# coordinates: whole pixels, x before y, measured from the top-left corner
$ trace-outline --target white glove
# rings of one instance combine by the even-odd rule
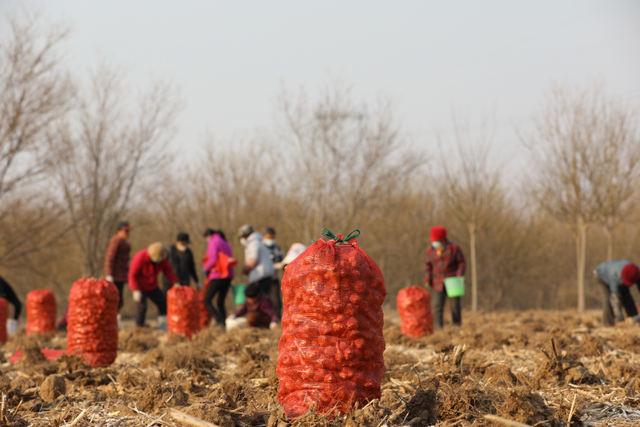
[[[271,330],[272,329],[275,329],[278,325],[278,323],[276,322],[271,322],[269,326]]]
[[[138,303],[141,302],[142,298],[142,292],[138,290],[134,290],[136,291],[133,291],[133,300]]]
[[[197,282],[195,287],[196,287],[197,290],[202,290],[203,288],[203,283],[201,282]]]
[[[6,325],[7,333],[9,334],[13,334],[17,332],[19,321],[15,319],[7,319]]]
[[[106,275],[105,277],[105,281],[106,280],[113,283],[114,281],[113,276],[111,275]]]

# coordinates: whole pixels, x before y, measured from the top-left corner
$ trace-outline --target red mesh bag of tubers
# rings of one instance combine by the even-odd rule
[[[207,279],[203,288],[199,293],[199,305],[200,315],[199,319],[200,325],[200,330],[206,329],[209,325],[212,318],[211,314],[206,307],[204,302],[207,290],[209,285],[209,281]]]
[[[426,289],[414,286],[410,286],[400,290],[397,296],[397,309],[402,321],[401,324],[401,333],[412,338],[416,338],[433,334],[434,327],[433,322],[434,318],[431,309],[430,294]]]
[[[8,315],[9,305],[7,300],[4,298],[0,298],[0,342],[6,343],[7,339],[7,331],[6,326]]]
[[[34,334],[41,334],[49,332],[55,332],[56,328],[57,307],[55,297],[52,291],[48,289],[30,291],[27,295],[26,304],[27,321],[26,332],[27,335]]]
[[[330,240],[317,240],[286,267],[282,285],[284,311],[282,321],[283,333],[279,343],[277,370],[279,381],[278,402],[284,407],[286,415],[293,418],[301,416],[313,405],[319,414],[345,413],[357,403],[362,404],[381,396],[381,382],[385,369],[383,358],[385,344],[382,331],[384,320],[382,306],[386,293],[383,276],[377,265],[358,245],[355,239],[359,234],[358,229],[345,238],[341,235],[336,236],[324,228],[322,234]]]
[[[68,317],[67,354],[71,354],[77,351],[81,354],[83,360],[92,367],[102,367],[110,365],[117,358],[118,342],[118,335],[117,320],[119,297],[119,292],[114,284],[104,279],[82,278],[75,282],[70,290]]]
[[[200,330],[200,301],[199,294],[196,290],[189,286],[173,286],[167,293],[167,324],[169,333],[183,335],[189,339]]]

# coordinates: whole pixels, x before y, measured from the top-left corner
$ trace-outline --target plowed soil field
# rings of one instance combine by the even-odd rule
[[[66,337],[62,332],[52,336],[26,337],[22,332],[12,336],[4,347],[0,381],[4,402],[0,411],[0,426],[147,426],[188,426],[173,409],[201,420],[203,426],[414,426],[640,426],[640,326],[625,322],[613,328],[603,328],[598,313],[529,311],[472,314],[465,313],[462,328],[447,327],[428,337],[412,340],[400,334],[399,319],[395,312],[387,312],[385,329],[386,349],[382,398],[343,417],[326,418],[310,412],[297,420],[287,420],[275,401],[278,383],[275,371],[279,330],[237,330],[228,334],[213,326],[189,341],[148,328],[124,328],[119,335],[119,356],[109,368],[92,369],[74,357],[64,356],[54,361],[46,361],[39,349],[65,349]],[[8,360],[20,348],[24,356],[13,365]]]

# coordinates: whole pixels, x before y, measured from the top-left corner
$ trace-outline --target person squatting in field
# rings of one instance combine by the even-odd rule
[[[190,286],[190,280],[192,277],[196,285],[196,289],[201,290],[203,285],[199,280],[196,270],[193,254],[189,246],[191,242],[188,234],[183,232],[179,232],[175,243],[168,248],[168,260],[178,278],[181,285],[186,286]],[[163,289],[165,293],[172,287],[172,283],[163,274]]]
[[[136,309],[135,322],[136,326],[144,326],[147,308],[147,298],[151,299],[157,307],[158,311],[157,323],[159,329],[167,331],[167,321],[166,316],[167,312],[166,297],[164,293],[158,288],[158,275],[161,270],[174,286],[180,286],[179,280],[167,259],[167,255],[162,243],[156,242],[151,244],[148,248],[140,251],[133,257],[129,271],[128,282],[130,290],[133,292],[133,298],[136,303]]]
[[[278,275],[278,271],[275,267],[277,265],[283,261],[283,253],[281,247],[276,242],[276,233],[275,229],[271,227],[266,227],[263,239],[263,244],[267,247],[271,261],[274,266],[274,272],[272,277],[269,296],[273,304],[275,311],[280,319],[282,315],[282,294],[280,281]]]
[[[245,250],[245,263],[241,271],[248,276],[248,285],[256,283],[261,292],[268,296],[270,292],[274,270],[269,251],[263,242],[262,236],[259,232],[254,232],[252,225],[243,225],[238,232],[238,237]]]
[[[106,250],[104,272],[104,276],[106,280],[115,284],[118,290],[120,298],[118,309],[119,310],[123,307],[123,288],[128,279],[130,255],[131,246],[127,241],[129,237],[131,228],[128,221],[121,221],[118,226],[116,233],[110,240]]]
[[[233,265],[235,264],[231,247],[227,241],[222,231],[216,231],[209,228],[204,232],[204,236],[207,240],[207,250],[203,266],[204,273],[208,281],[208,285],[204,300],[205,306],[218,325],[225,326],[226,318],[225,298],[231,286],[231,282],[234,277]],[[217,294],[217,310],[213,305],[212,300]]]
[[[612,326],[617,322],[624,321],[623,307],[627,315],[635,321],[640,321],[635,303],[630,292],[630,287],[635,284],[640,285],[640,268],[635,264],[626,260],[612,260],[600,264],[593,272],[601,287],[602,291],[603,313],[603,322],[605,326]]]
[[[279,321],[279,317],[275,311],[272,303],[268,296],[261,291],[258,283],[253,283],[245,288],[245,293],[246,299],[242,306],[229,318],[236,319],[246,314],[246,319],[249,326],[260,328],[275,328]]]
[[[447,238],[447,233],[445,227],[439,226],[433,226],[430,232],[430,238],[431,246],[427,249],[425,275],[425,283],[431,287],[432,291],[434,306],[434,317],[438,325],[442,328],[444,324],[443,319],[443,311],[447,295],[444,286],[444,279],[457,276],[464,276],[466,267],[466,262],[462,251],[459,246],[451,242]],[[449,298],[453,324],[457,325],[461,325],[461,304],[460,297]]]
[[[12,288],[9,284],[3,277],[0,277],[0,298],[6,299],[14,308],[14,315],[12,318],[8,318],[6,324],[6,329],[8,334],[12,334],[16,332],[18,328],[19,322],[18,320],[21,313],[22,308],[22,304]]]

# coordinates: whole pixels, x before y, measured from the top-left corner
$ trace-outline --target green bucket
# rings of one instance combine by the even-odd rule
[[[232,286],[233,294],[234,304],[239,305],[245,304],[244,303],[246,299],[245,291],[248,285],[246,284],[238,284]]]
[[[465,291],[464,276],[458,276],[454,277],[444,278],[444,283],[447,295],[447,296],[451,298],[464,296]]]

